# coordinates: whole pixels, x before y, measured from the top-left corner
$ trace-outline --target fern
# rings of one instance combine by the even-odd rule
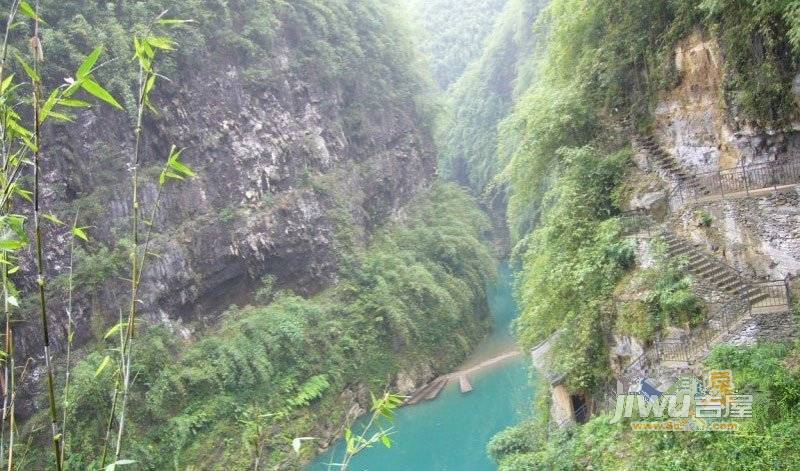
[[[330,388],[330,383],[325,375],[318,375],[311,378],[302,385],[296,395],[287,401],[289,405],[294,408],[307,406],[315,400],[321,397],[324,392]]]

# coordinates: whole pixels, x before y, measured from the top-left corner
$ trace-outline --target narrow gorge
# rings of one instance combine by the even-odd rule
[[[454,471],[799,469],[800,353],[797,300],[800,260],[800,4],[775,0],[124,0],[7,0],[0,10],[6,20],[0,59],[0,276],[3,294],[0,467],[12,470],[323,470],[328,469]]]

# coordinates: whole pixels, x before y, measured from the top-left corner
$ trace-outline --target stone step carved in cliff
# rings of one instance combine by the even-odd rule
[[[644,152],[645,152],[651,165],[657,166],[668,178],[677,182],[679,186],[693,192],[704,194],[702,186],[699,181],[692,172],[682,166],[674,157],[664,150],[654,137],[634,134],[633,139],[634,144]]]
[[[661,234],[667,245],[667,254],[672,258],[684,258],[687,262],[687,270],[698,278],[722,291],[734,296],[743,298],[752,306],[768,298],[768,294],[745,278],[733,268],[698,246],[682,238],[668,230],[663,230]]]

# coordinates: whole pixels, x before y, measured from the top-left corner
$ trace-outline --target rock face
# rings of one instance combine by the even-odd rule
[[[436,174],[431,135],[411,100],[372,97],[375,107],[361,109],[348,85],[294,74],[288,65],[294,52],[288,43],[276,43],[275,60],[261,65],[281,77],[256,92],[244,79],[237,63],[212,63],[178,85],[163,83],[155,100],[162,113],[145,121],[142,161],[143,212],[148,215],[156,196],[157,172],[172,145],[185,149],[183,159],[197,171],[198,179],[167,188],[157,215],[150,259],[145,270],[140,296],[143,315],[153,322],[166,323],[189,337],[193,327],[213,323],[217,315],[231,304],[248,302],[263,275],[273,275],[278,289],[290,289],[305,295],[316,293],[336,280],[340,253],[367,241],[374,229],[387,221]],[[81,207],[81,224],[91,225],[90,253],[105,245],[113,252],[116,241],[129,236],[131,209],[128,164],[133,146],[129,116],[98,108],[82,111],[68,133],[59,127],[50,128],[46,140],[52,150],[46,154],[46,209],[58,214],[67,208]],[[79,290],[75,311],[79,344],[87,340],[92,325],[111,325],[124,301],[127,270],[123,250],[122,260],[115,272],[90,290]],[[47,262],[51,278],[67,273],[68,237],[64,228],[50,228],[44,236],[53,247]],[[41,348],[37,322],[21,325],[19,355],[36,357]],[[64,346],[65,306],[61,298],[51,301],[56,352]]]
[[[748,317],[739,328],[725,339],[725,343],[738,346],[753,346],[764,339],[768,339],[773,342],[791,342],[797,339],[798,333],[798,329],[793,312],[780,314],[759,314]]]
[[[800,135],[797,131],[797,124],[788,130],[770,129],[760,129],[740,118],[735,110],[727,108],[723,95],[723,59],[719,46],[714,38],[695,33],[680,44],[675,53],[675,66],[681,78],[680,85],[664,96],[655,111],[656,123],[655,134],[659,140],[682,165],[695,173],[712,172],[733,168],[739,165],[786,159],[797,155],[800,150]]]
[[[755,163],[782,161],[800,162],[800,137],[794,125],[786,129],[759,129],[739,118],[735,110],[727,108],[723,95],[723,60],[716,39],[696,32],[680,44],[675,53],[675,65],[681,77],[680,85],[663,96],[655,114],[656,120],[653,132],[661,144],[690,174],[697,175],[731,169]],[[800,220],[798,192],[796,187],[782,191],[739,198],[729,198],[684,205],[672,215],[683,235],[705,246],[744,273],[755,278],[782,278],[800,273],[800,233],[797,229]],[[710,228],[698,223],[698,211],[710,216]],[[654,195],[642,195],[640,199],[647,200]]]
[[[695,214],[698,209],[690,207],[681,213],[680,221],[683,231],[691,236],[696,242],[701,243],[731,264],[744,274],[755,279],[767,278],[782,279],[787,276],[793,277],[800,274],[800,202],[799,187],[776,193],[733,200],[711,202],[703,205],[703,209],[711,218],[711,227],[703,227],[697,224]]]
[[[713,254],[715,258],[734,267],[741,275],[775,297],[776,290],[784,290],[800,272],[800,179],[768,188],[760,185],[755,192],[748,188],[725,195],[708,187],[699,189],[697,197],[676,198],[672,192],[676,182],[662,177],[657,185],[647,182],[645,172],[653,173],[643,153],[635,158],[641,171],[630,204],[631,209],[646,209],[650,215],[686,240]],[[680,84],[660,98],[651,132],[662,149],[672,156],[687,175],[701,177],[698,182],[714,182],[703,175],[736,169],[753,164],[764,164],[752,168],[774,169],[770,162],[800,164],[800,126],[795,124],[783,129],[760,129],[740,118],[736,110],[726,106],[723,91],[723,59],[716,39],[696,32],[682,42],[675,52],[675,66],[680,76]],[[720,337],[719,344],[752,345],[759,341],[789,341],[797,338],[798,328],[794,313],[777,311],[785,309],[782,302],[769,314],[761,313],[757,306],[743,314],[743,306],[731,302],[730,294],[702,279],[694,278],[694,290],[708,308],[709,327],[716,332],[730,331]],[[633,339],[617,338],[609,352],[615,372],[643,351]],[[652,371],[633,371],[632,377],[651,376],[670,384],[683,365],[664,365],[665,361]],[[637,257],[640,268],[653,268],[653,250],[649,243],[637,239]],[[689,332],[665,330],[659,333],[663,341]],[[740,315],[740,319],[729,325],[726,320]],[[769,279],[772,283],[758,284]]]

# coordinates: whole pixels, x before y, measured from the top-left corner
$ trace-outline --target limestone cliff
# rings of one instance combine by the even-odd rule
[[[214,323],[216,316],[232,303],[247,303],[264,275],[274,276],[276,287],[309,295],[335,282],[340,256],[366,243],[374,229],[384,224],[435,175],[435,159],[426,117],[419,111],[418,102],[427,87],[410,65],[389,54],[362,58],[375,71],[372,76],[355,69],[331,81],[328,63],[320,62],[314,74],[298,67],[305,47],[288,19],[276,32],[259,63],[246,63],[221,49],[200,60],[201,68],[179,69],[188,59],[178,55],[178,71],[172,83],[161,82],[155,104],[161,114],[145,119],[143,165],[148,176],[142,186],[144,208],[150,208],[156,195],[156,171],[173,145],[184,149],[184,159],[198,172],[198,178],[167,190],[157,215],[154,240],[140,295],[142,312],[151,322],[164,323],[189,338],[197,329]],[[129,115],[98,107],[79,112],[77,122],[51,128],[46,135],[46,209],[68,221],[77,207],[81,224],[89,225],[92,241],[83,248],[88,255],[77,260],[76,266],[97,272],[101,279],[78,287],[74,313],[78,347],[115,321],[126,284],[125,242],[131,214],[128,160],[133,146],[132,124]],[[68,229],[55,227],[48,229],[44,237],[53,250],[48,252],[47,267],[51,279],[68,273]],[[20,323],[17,349],[20,357],[38,357],[41,349],[37,322]],[[53,288],[51,304],[56,351],[65,347],[65,294]],[[270,81],[255,83],[248,75],[255,69],[270,74]],[[378,95],[364,84],[379,82],[395,94]],[[362,30],[362,35],[347,39],[366,44],[375,40]],[[89,266],[91,255],[102,268]],[[22,271],[32,274],[29,260]]]
[[[723,94],[724,59],[714,38],[696,33],[681,43],[675,53],[676,67],[681,75],[681,85],[663,96],[655,113],[654,134],[665,149],[690,173],[715,179],[720,171],[723,178],[740,179],[743,170],[770,174],[782,165],[796,162],[800,147],[800,122],[786,129],[762,129],[740,118],[736,110],[726,105]],[[796,187],[770,191],[767,184],[766,191],[746,193],[681,208],[677,215],[685,232],[698,242],[702,241],[741,270],[755,277],[782,278],[800,272],[799,214],[797,207],[799,194]],[[696,213],[699,209],[709,212],[713,220],[711,229],[697,225]]]

